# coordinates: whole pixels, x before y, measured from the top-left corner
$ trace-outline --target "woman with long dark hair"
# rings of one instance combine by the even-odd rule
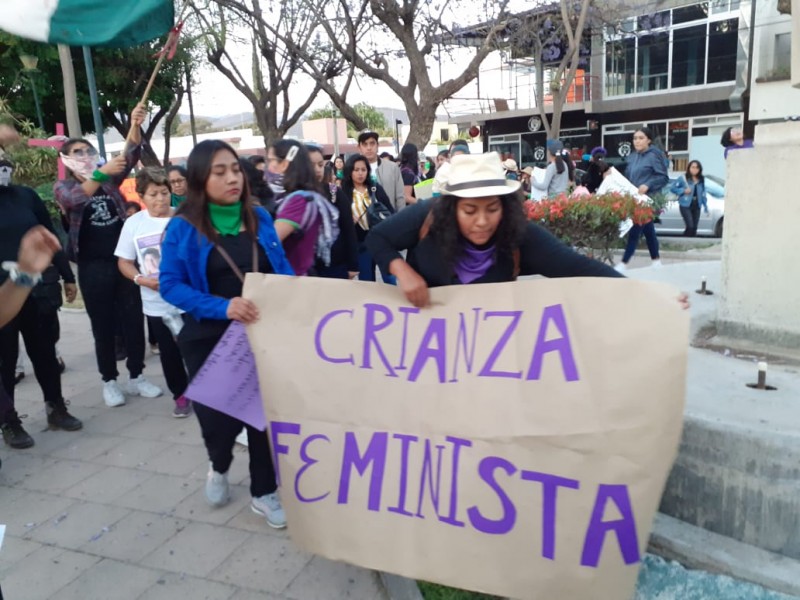
[[[319,146],[307,144],[306,148],[314,170],[321,193],[336,207],[338,214],[338,235],[331,246],[329,263],[326,265],[318,256],[315,266],[315,272],[317,276],[329,278],[352,279],[358,275],[358,243],[356,238],[355,227],[352,217],[351,202],[344,195],[339,193],[339,188],[334,177],[332,164],[325,160],[322,150]]]
[[[678,195],[679,208],[685,224],[684,236],[692,237],[696,236],[700,215],[701,206],[706,214],[708,214],[707,198],[705,188],[705,182],[702,165],[698,160],[691,160],[687,166],[686,173],[675,181],[671,187],[670,191]]]
[[[125,404],[125,393],[151,398],[160,397],[162,390],[145,379],[142,374],[144,367],[145,340],[141,300],[138,287],[119,272],[114,252],[126,217],[125,200],[118,188],[139,160],[141,152],[141,124],[146,116],[144,108],[138,104],[131,116],[131,134],[124,152],[100,167],[97,150],[85,139],[70,139],[60,149],[61,158],[67,168],[67,178],[56,183],[54,189],[55,198],[69,219],[69,237],[68,254],[78,265],[78,281],[91,324],[98,367],[104,383],[103,396],[106,406],[113,407]],[[125,390],[117,384],[118,371],[116,364],[115,334],[117,322],[121,322],[130,380]]]
[[[442,196],[433,201],[424,201],[397,214],[371,230],[366,240],[367,246],[381,267],[397,277],[398,285],[412,304],[419,307],[429,304],[429,287],[457,284],[490,283],[512,281],[519,275],[540,274],[549,277],[590,276],[620,277],[611,267],[577,253],[538,225],[527,222],[523,210],[519,182],[506,179],[500,159],[495,152],[481,155],[464,155],[451,158],[451,169]],[[400,253],[407,249],[406,260]]]
[[[404,193],[407,206],[416,203],[416,198],[414,188],[415,185],[420,182],[420,170],[418,149],[414,144],[406,143],[401,149],[399,159],[400,169],[404,187]]]
[[[163,243],[159,278],[161,294],[165,300],[187,312],[177,340],[191,379],[195,376],[232,321],[248,324],[258,320],[258,310],[252,302],[241,297],[246,272],[293,274],[274,227],[272,219],[265,209],[254,205],[236,153],[228,144],[218,140],[206,140],[192,150],[187,163],[187,198],[168,225]],[[235,418],[198,403],[194,406],[210,461],[210,466],[205,489],[206,499],[213,506],[223,506],[230,498],[228,475],[236,437],[243,428],[247,430],[250,467],[251,510],[266,517],[268,525],[274,528],[286,527],[285,515],[278,495],[274,468],[266,434]]]
[[[724,156],[726,159],[730,151],[741,149],[753,148],[754,146],[753,140],[744,138],[744,134],[741,127],[729,127],[722,134],[720,142],[725,149]]]
[[[282,193],[276,198],[278,207],[275,218],[275,228],[296,275],[308,275],[318,258],[325,265],[330,265],[332,247],[339,234],[338,209],[320,192],[321,188],[307,150],[302,144],[293,140],[280,140],[269,147],[267,155],[267,169],[271,178],[272,190],[280,189]]]
[[[365,155],[356,154],[348,158],[344,168],[342,185],[339,193],[342,194],[351,207],[352,218],[355,224],[356,235],[359,244],[358,249],[359,281],[375,281],[375,271],[376,263],[364,243],[370,227],[367,211],[372,202],[380,202],[388,211],[392,211],[391,201],[381,185],[371,179],[369,162]],[[395,283],[388,271],[381,269],[384,283]]]
[[[627,159],[628,163],[625,173],[626,178],[635,186],[642,195],[659,193],[669,182],[666,154],[654,144],[655,134],[648,127],[641,127],[634,132],[633,137],[634,152]],[[636,251],[641,235],[645,237],[652,262],[654,267],[661,267],[658,238],[656,234],[654,221],[641,225],[634,224],[628,234],[628,240],[621,263],[616,266],[619,271],[624,271],[628,263]]]
[[[540,182],[532,179],[530,184],[535,188],[541,190],[546,191],[548,196],[553,196],[567,192],[570,182],[574,180],[574,166],[569,156],[565,155],[563,143],[559,140],[551,140],[547,142],[547,151],[548,165],[545,171],[544,181]]]

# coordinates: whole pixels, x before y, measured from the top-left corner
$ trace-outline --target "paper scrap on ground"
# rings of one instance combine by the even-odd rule
[[[215,409],[234,417],[260,430],[266,430],[266,424],[256,368],[244,325],[234,321],[228,328],[190,384],[184,395],[193,401]]]

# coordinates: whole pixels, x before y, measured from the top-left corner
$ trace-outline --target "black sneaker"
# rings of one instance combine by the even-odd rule
[[[62,375],[65,372],[66,368],[65,362],[64,362],[63,358],[59,356],[57,359],[59,366],[59,371]]]
[[[15,375],[15,385],[19,384],[25,377],[25,373],[23,372],[16,372]]]
[[[76,431],[82,429],[83,425],[81,421],[70,414],[64,405],[56,405],[52,403],[46,403],[47,421],[51,429],[59,429],[67,431]]]
[[[34,446],[34,439],[23,429],[21,422],[17,421],[11,423],[7,423],[1,426],[3,439],[8,446],[15,449],[25,449]]]

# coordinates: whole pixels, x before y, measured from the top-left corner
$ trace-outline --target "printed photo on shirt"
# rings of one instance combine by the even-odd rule
[[[140,271],[145,275],[158,275],[160,268],[161,256],[161,249],[162,233],[146,235],[135,238],[136,249]]]

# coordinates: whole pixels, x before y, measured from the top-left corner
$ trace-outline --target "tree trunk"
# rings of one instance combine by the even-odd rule
[[[142,149],[141,158],[140,160],[143,165],[147,167],[159,167],[163,166],[161,161],[149,143],[144,143]]]
[[[404,142],[414,144],[420,151],[427,146],[431,138],[433,127],[436,117],[437,104],[421,104],[409,111],[410,127],[409,135]]]
[[[67,130],[69,137],[74,138],[79,138],[83,136],[79,117],[75,77],[71,54],[69,46],[59,43],[58,48],[64,86],[65,106],[66,110]]]

